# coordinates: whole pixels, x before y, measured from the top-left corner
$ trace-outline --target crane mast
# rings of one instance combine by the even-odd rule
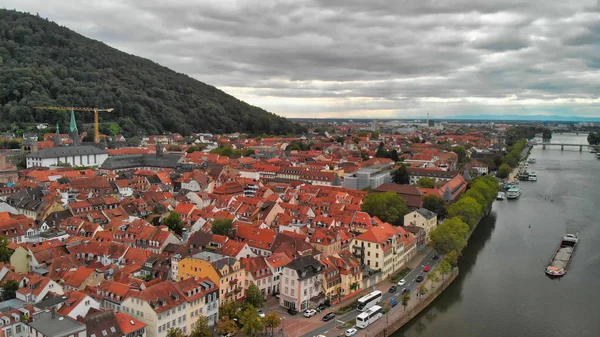
[[[64,111],[74,110],[72,111],[85,111],[94,112],[94,133],[95,131],[94,140],[95,143],[99,143],[99,112],[111,112],[115,110],[114,108],[108,108],[86,107],[75,107],[53,106],[40,106],[34,108],[39,109]]]

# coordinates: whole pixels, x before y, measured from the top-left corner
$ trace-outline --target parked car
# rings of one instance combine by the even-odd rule
[[[349,328],[351,329],[347,329],[345,333],[345,336],[348,337],[354,336],[357,332],[357,329],[353,328]]]
[[[397,288],[396,286],[392,286],[389,290],[390,293],[395,293],[397,289]]]
[[[287,310],[288,314],[293,315],[295,315],[299,312],[294,308],[290,308]]]
[[[324,310],[325,310],[326,306],[323,304],[319,304],[316,308],[315,310],[318,312],[320,312]]]
[[[225,334],[220,335],[220,337],[231,337],[236,334],[233,332],[229,332],[231,333]]]
[[[307,309],[303,312],[303,316],[307,318],[309,318],[313,316],[317,313],[316,310],[312,309]]]
[[[335,313],[331,312],[329,313],[328,313],[322,317],[322,321],[325,321],[326,322],[331,320],[335,318],[336,317]]]
[[[405,279],[401,279],[398,283],[397,285],[400,286],[404,286],[406,284],[406,280]]]
[[[263,311],[262,310],[258,310],[258,314],[260,318],[265,318],[265,315]]]
[[[410,289],[406,288],[404,288],[401,293],[404,294],[410,294]]]
[[[435,254],[433,257],[434,260],[438,260],[439,258],[438,254]]]
[[[239,327],[237,328],[241,328],[242,326],[243,325],[239,322],[238,318],[233,317],[235,318],[233,318],[234,323]]]
[[[424,272],[429,272],[430,271],[430,267],[429,266],[425,266],[423,269]]]
[[[422,282],[424,280],[423,276],[419,275],[416,279],[417,282]]]
[[[389,301],[389,305],[392,307],[394,307],[399,303],[394,299],[390,299]]]

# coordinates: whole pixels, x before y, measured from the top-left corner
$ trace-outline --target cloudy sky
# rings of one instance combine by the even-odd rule
[[[144,57],[213,85],[247,102],[288,117],[349,117],[406,118],[423,117],[428,111],[434,117],[465,115],[553,115],[600,116],[600,6],[596,0],[285,0],[93,0],[4,0],[1,6],[39,14],[89,37],[100,40],[123,51]]]

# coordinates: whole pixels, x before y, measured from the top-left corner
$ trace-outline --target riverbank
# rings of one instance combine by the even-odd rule
[[[456,266],[449,275],[445,276],[437,282],[433,282],[427,278],[423,283],[425,286],[430,285],[426,295],[420,298],[412,296],[405,311],[391,311],[386,314],[385,317],[376,322],[363,331],[364,335],[379,337],[386,337],[394,333],[431,304],[453,282],[459,274],[459,270]],[[485,215],[478,219],[476,224],[466,235],[467,243],[484,218],[489,215],[491,211],[491,207]],[[401,305],[401,297],[397,297],[398,305]],[[529,152],[528,148],[525,159]]]
[[[508,180],[509,183],[513,183],[517,181],[522,169],[523,169],[523,166],[527,159],[529,155],[532,148],[531,146],[527,146],[523,150],[521,154],[521,159],[518,164],[512,171],[509,175]]]
[[[437,282],[424,282],[430,284],[430,288],[427,294],[423,297],[416,299],[411,298],[411,300],[405,310],[397,310],[388,312],[385,316],[367,328],[361,331],[366,335],[376,337],[387,337],[402,327],[426,308],[455,280],[458,275],[458,268],[455,268],[450,274],[444,277],[444,279]],[[400,299],[398,299],[398,306],[402,306]]]

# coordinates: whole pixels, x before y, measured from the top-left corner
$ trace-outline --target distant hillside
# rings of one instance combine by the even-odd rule
[[[300,127],[288,120],[241,101],[214,87],[173,71],[146,59],[124,53],[97,41],[85,37],[40,17],[0,8],[0,123],[18,123],[47,122],[53,125],[58,121],[66,127],[67,114],[33,109],[37,105],[92,106],[116,108],[115,112],[101,116],[102,121],[118,123],[126,135],[158,134],[167,131],[188,134],[192,132],[213,132],[222,133],[238,131],[256,134],[286,134],[300,132]],[[92,114],[77,113],[80,123],[92,123]]]

